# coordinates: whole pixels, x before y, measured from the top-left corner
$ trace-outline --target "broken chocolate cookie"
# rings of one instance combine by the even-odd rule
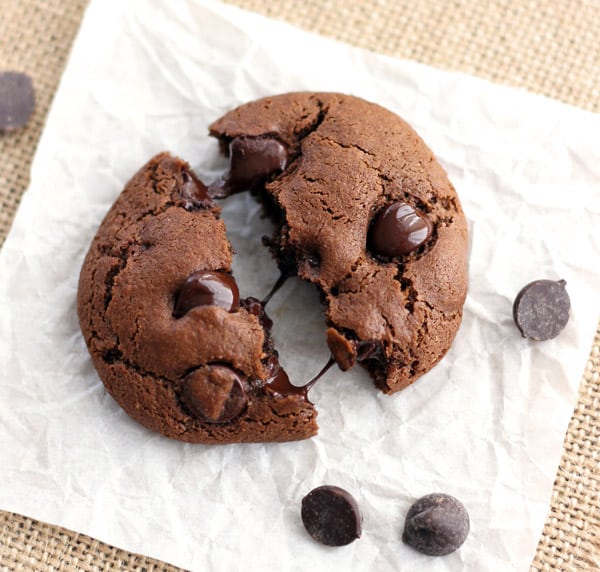
[[[133,177],[103,220],[82,267],[78,295],[78,309],[81,327],[94,364],[109,392],[133,419],[167,436],[191,442],[220,443],[301,439],[316,434],[316,413],[306,394],[318,377],[302,387],[295,386],[281,367],[270,336],[271,322],[263,309],[268,299],[241,298],[231,270],[232,251],[214,199],[243,191],[255,193],[277,225],[276,232],[267,241],[282,271],[281,281],[293,274],[316,285],[321,292],[328,329],[325,335],[333,358],[343,371],[359,363],[371,373],[377,386],[386,393],[397,392],[431,369],[448,350],[460,324],[467,283],[467,226],[457,195],[431,151],[402,119],[380,106],[355,97],[331,93],[291,93],[258,100],[238,107],[211,125],[210,130],[230,157],[230,169],[207,188],[184,162],[165,153],[156,156]]]

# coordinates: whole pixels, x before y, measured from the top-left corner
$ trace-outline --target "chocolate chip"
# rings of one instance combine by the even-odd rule
[[[173,313],[174,318],[181,318],[194,307],[206,305],[218,306],[230,312],[236,311],[239,306],[239,290],[233,277],[226,273],[215,271],[198,271],[189,276],[184,283],[177,296]]]
[[[570,303],[565,281],[538,280],[528,284],[522,288],[515,299],[513,306],[513,318],[523,337],[538,341],[547,340],[556,337],[566,325],[569,319]]]
[[[209,192],[212,197],[222,197],[234,193],[252,189],[263,183],[276,173],[283,171],[287,165],[288,155],[286,147],[274,137],[237,137],[232,140],[229,147],[230,164],[228,173],[209,187]]]
[[[337,486],[325,485],[314,489],[302,499],[301,515],[304,526],[309,534],[316,540],[328,546],[341,546],[349,544],[361,536],[361,518],[357,503],[350,493]]]
[[[238,416],[245,409],[247,402],[247,397],[240,377],[231,369],[225,366],[215,365],[209,365],[197,369],[186,376],[183,383],[182,396],[183,400],[192,414],[208,423],[225,423]]]
[[[31,78],[25,74],[17,72],[0,72],[0,131],[9,131],[17,129],[25,125],[29,119],[34,109],[35,101],[33,86]]]
[[[387,207],[376,216],[370,230],[369,241],[369,247],[374,254],[390,257],[402,256],[410,253],[424,243],[432,233],[433,227],[432,223],[422,212],[418,211],[408,204],[403,202],[396,202]]]
[[[411,506],[406,517],[405,526],[402,537],[403,542],[409,545],[421,553],[433,556],[442,556],[455,551],[463,544],[468,535],[470,526],[468,513],[462,503],[450,495],[439,493],[433,493],[420,498]]]
[[[191,171],[183,170],[181,174],[182,180],[182,184],[179,190],[180,195],[183,201],[183,205],[186,210],[191,210],[195,208],[202,208],[210,206],[214,203],[211,200],[208,195],[208,189]]]

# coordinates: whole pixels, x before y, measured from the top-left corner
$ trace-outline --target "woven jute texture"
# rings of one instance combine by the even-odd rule
[[[228,0],[234,4],[361,47],[447,69],[457,70],[546,95],[595,112],[600,111],[600,45],[597,36],[600,25],[600,0],[420,0],[354,0]],[[36,112],[24,130],[0,135],[0,246],[7,234],[22,194],[28,185],[30,164],[53,96],[86,5],[86,0],[0,0],[0,70],[25,71],[33,77],[37,99]],[[548,514],[531,571],[600,571],[600,327],[584,372],[577,403],[566,436]],[[132,554],[77,533],[11,513],[0,511],[0,570],[102,570],[169,571],[178,569],[141,555]]]

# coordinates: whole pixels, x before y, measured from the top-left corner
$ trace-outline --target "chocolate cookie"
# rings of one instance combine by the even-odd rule
[[[271,323],[256,299],[240,300],[237,286],[231,274],[232,252],[218,208],[187,164],[167,154],[160,154],[147,163],[129,182],[104,219],[92,243],[81,271],[78,294],[78,313],[83,334],[95,366],[108,391],[132,418],[161,434],[187,442],[217,443],[279,441],[307,438],[317,433],[316,413],[303,388],[294,387],[280,367],[269,333]]]
[[[269,243],[283,273],[294,274],[317,285],[321,292],[327,324],[327,343],[340,368],[346,371],[358,361],[369,370],[377,386],[387,394],[400,390],[431,369],[448,350],[460,324],[467,287],[467,225],[458,197],[434,155],[410,126],[389,110],[355,97],[330,93],[291,93],[258,100],[238,107],[211,125],[209,132],[220,140],[222,150],[230,155],[230,170],[208,190],[215,197],[249,189],[257,193],[278,225]]]

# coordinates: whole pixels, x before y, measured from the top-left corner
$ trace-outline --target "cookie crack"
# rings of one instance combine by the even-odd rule
[[[313,133],[316,132],[325,120],[327,116],[328,110],[322,100],[316,99],[316,104],[319,110],[317,116],[314,121],[305,127],[299,130],[293,129],[297,137],[297,143],[299,146],[299,151],[298,156],[301,156],[301,145],[304,140]],[[296,127],[299,123],[299,119],[296,123]]]
[[[376,160],[376,155],[372,152],[368,150],[357,144],[345,144],[337,140],[327,136],[323,136],[322,139],[331,143],[341,148],[346,149],[354,149]],[[379,172],[380,172],[380,168],[375,165],[371,165],[367,163],[369,167]]]
[[[105,283],[104,310],[106,313],[113,297],[113,290],[117,277],[126,266],[129,256],[128,252],[129,244],[126,244],[121,250],[117,258],[119,259],[117,263],[112,266],[107,273],[105,279]]]

